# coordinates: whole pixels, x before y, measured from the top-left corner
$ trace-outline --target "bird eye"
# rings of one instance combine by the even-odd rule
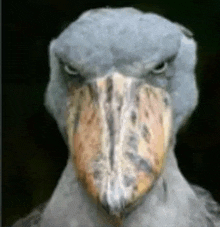
[[[64,69],[69,75],[78,75],[79,74],[78,71],[71,66],[70,65],[66,65],[65,64]]]
[[[167,62],[163,62],[157,65],[156,66],[152,71],[154,74],[160,74],[165,72],[167,68],[167,64],[168,66]]]

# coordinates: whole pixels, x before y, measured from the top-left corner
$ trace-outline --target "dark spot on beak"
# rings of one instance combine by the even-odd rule
[[[139,171],[143,171],[147,173],[152,173],[153,172],[152,167],[149,160],[147,160],[141,159],[139,162]]]
[[[94,111],[91,117],[87,122],[88,124],[92,124],[91,123],[95,115]]]
[[[116,95],[118,104],[117,109],[120,113],[121,109],[121,108],[123,104],[123,100],[122,96],[117,93]]]
[[[97,169],[93,174],[94,178],[97,179],[99,178],[101,174],[99,170],[98,172]]]
[[[149,118],[149,114],[146,110],[145,112],[145,116],[148,118]]]
[[[152,106],[150,102],[149,107],[153,114],[155,113],[153,106]]]
[[[98,92],[97,84],[95,83],[90,83],[92,84],[88,84],[89,91],[91,98],[91,102],[96,102],[94,103],[98,104],[98,95],[97,90]]]
[[[127,150],[126,155],[132,162],[136,164],[138,161],[138,156],[135,154],[128,151]]]
[[[142,126],[142,133],[143,137],[147,137],[149,133],[149,131],[146,125],[144,123]]]
[[[159,165],[159,160],[157,155],[154,160],[156,165]],[[155,155],[156,155],[156,154],[155,153]]]
[[[136,152],[138,147],[138,135],[136,133],[132,133],[131,131],[129,138],[128,136],[128,144],[132,149],[135,153]]]
[[[155,93],[153,89],[150,89],[150,92],[154,97],[156,100],[158,98],[156,93]]]
[[[149,143],[150,137],[151,135],[149,131],[147,126],[144,124],[142,126],[142,135],[146,141],[147,142]]]
[[[169,105],[168,98],[166,96],[164,99],[165,106],[168,107]]]
[[[114,120],[112,111],[108,112],[107,113],[107,123],[110,135],[110,154],[111,168],[113,168],[114,162],[114,158],[113,160],[114,154]]]
[[[107,100],[106,100],[109,104],[111,102],[112,96],[113,85],[112,80],[113,79],[109,78],[107,80]]]
[[[134,181],[134,178],[132,176],[124,175],[123,182],[125,186],[126,187],[127,187],[131,186]]]
[[[126,152],[127,157],[134,163],[136,167],[139,171],[143,171],[147,173],[152,173],[153,169],[152,171],[152,167],[149,160],[144,160],[143,158],[136,154],[130,152]]]
[[[82,147],[83,147],[82,142],[80,142],[79,147],[80,151]]]
[[[137,117],[135,111],[132,111],[131,114],[131,119],[133,124],[137,123],[136,122]]]
[[[137,107],[139,104],[140,99],[138,95],[136,95],[135,100]]]
[[[150,96],[150,94],[148,88],[145,89],[148,99]]]
[[[84,94],[84,91],[82,90],[80,90],[80,96],[81,98]]]

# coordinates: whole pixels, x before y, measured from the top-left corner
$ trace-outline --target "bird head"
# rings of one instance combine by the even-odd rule
[[[68,146],[77,176],[90,196],[105,207],[111,215],[119,215],[135,205],[150,191],[161,175],[166,164],[166,155],[174,147],[173,139],[177,131],[194,109],[197,103],[197,92],[194,74],[196,59],[195,53],[196,45],[189,32],[183,27],[155,14],[142,12],[131,8],[124,8],[120,9],[105,9],[91,10],[85,13],[76,21],[71,24],[55,39],[50,43],[50,81],[47,88],[46,97],[46,105],[49,111],[53,115]]]

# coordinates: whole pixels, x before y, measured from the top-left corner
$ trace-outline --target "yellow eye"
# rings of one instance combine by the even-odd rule
[[[167,62],[163,62],[157,65],[156,66],[152,71],[152,73],[156,74],[160,74],[165,72],[167,68],[168,63]]]
[[[69,75],[78,75],[79,74],[76,69],[75,70],[72,66],[68,65],[66,65],[65,64],[64,69]]]

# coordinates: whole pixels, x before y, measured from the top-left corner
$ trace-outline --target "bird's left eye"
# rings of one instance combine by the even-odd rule
[[[163,62],[159,64],[155,66],[155,68],[151,71],[155,74],[160,74],[165,72],[167,68],[168,63],[167,62]]]
[[[64,70],[70,75],[78,75],[79,74],[78,71],[71,66],[66,64],[64,67]]]

